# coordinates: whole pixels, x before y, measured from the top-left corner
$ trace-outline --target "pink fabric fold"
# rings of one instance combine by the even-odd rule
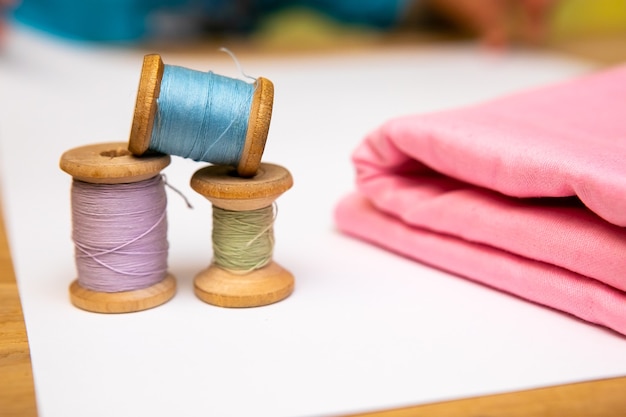
[[[626,65],[621,67],[469,107],[422,115],[412,115],[391,120],[367,136],[354,153],[353,160],[357,173],[357,191],[340,202],[336,211],[336,222],[339,229],[346,233],[427,264],[626,334],[626,158]]]

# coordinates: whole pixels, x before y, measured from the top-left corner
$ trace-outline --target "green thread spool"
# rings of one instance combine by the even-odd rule
[[[273,231],[274,211],[274,205],[249,211],[235,211],[222,209],[213,205],[213,225],[212,236],[214,257],[213,262],[221,268],[238,274],[247,273],[265,266],[272,260],[272,256],[274,241]]]
[[[274,214],[273,205],[276,199],[293,185],[293,180],[288,170],[281,166],[273,164],[261,163],[255,176],[248,178],[239,177],[234,168],[222,165],[213,165],[200,169],[191,178],[191,188],[208,199],[213,204],[213,236],[214,258],[210,266],[196,275],[194,282],[194,290],[197,297],[210,304],[225,307],[253,307],[275,303],[287,297],[293,292],[295,279],[292,274],[277,263],[272,258],[274,243],[273,234]]]

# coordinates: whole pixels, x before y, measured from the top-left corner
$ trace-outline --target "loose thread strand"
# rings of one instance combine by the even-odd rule
[[[251,76],[244,72],[242,67],[239,61],[236,57],[234,53],[227,48],[222,46],[219,50],[219,51],[227,53],[232,59],[237,67],[241,75],[245,78],[247,78],[255,82],[257,81],[257,78]]]
[[[162,180],[163,178],[164,185],[180,196],[184,201],[189,209],[193,209],[194,208],[187,197],[187,196],[184,195],[182,191],[172,185],[168,182],[165,174],[161,174]]]

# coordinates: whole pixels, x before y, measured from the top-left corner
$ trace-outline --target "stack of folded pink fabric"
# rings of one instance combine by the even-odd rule
[[[366,137],[352,157],[357,173],[357,190],[339,203],[336,212],[336,223],[343,232],[424,263],[626,334],[626,141],[626,65],[561,83],[469,107],[434,113],[397,118],[386,123]]]

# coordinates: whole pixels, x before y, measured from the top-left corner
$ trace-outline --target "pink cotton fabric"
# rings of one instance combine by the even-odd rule
[[[344,232],[414,259],[546,306],[560,310],[626,335],[626,160],[626,66],[470,107],[422,115],[414,115],[391,120],[369,135],[353,154],[357,175],[357,192],[342,199],[336,210],[336,224]]]

